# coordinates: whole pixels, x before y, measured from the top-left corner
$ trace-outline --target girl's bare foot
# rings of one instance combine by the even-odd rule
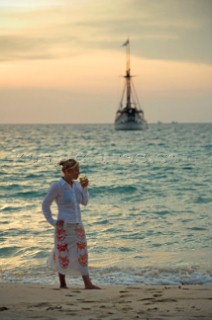
[[[68,289],[68,288],[65,284],[64,286],[60,286],[60,289]]]
[[[86,289],[101,289],[100,287],[93,285],[89,276],[90,275],[84,275],[86,276],[82,276],[84,282],[85,288]]]
[[[90,285],[86,285],[85,288],[86,289],[101,289],[101,288],[92,284],[88,284]]]

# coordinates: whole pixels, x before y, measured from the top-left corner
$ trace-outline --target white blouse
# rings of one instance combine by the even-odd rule
[[[68,184],[62,177],[59,181],[52,184],[47,194],[42,203],[42,208],[44,215],[46,219],[51,225],[55,226],[58,219],[59,220],[63,220],[66,223],[82,223],[81,216],[81,212],[79,204],[87,205],[88,201],[88,196],[89,198],[87,187],[83,188],[78,181],[74,180],[72,185]],[[51,205],[54,200],[57,204],[58,210],[57,220],[55,220],[52,216]]]

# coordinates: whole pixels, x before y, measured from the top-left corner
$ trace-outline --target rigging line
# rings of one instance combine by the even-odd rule
[[[125,83],[124,88],[122,94],[120,103],[119,110],[121,110],[123,105],[123,100],[126,89],[126,85]]]
[[[135,89],[133,81],[132,82],[133,92],[135,96],[140,110],[142,110],[140,102],[137,94]]]

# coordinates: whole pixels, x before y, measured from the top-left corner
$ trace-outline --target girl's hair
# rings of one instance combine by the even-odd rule
[[[66,160],[61,160],[59,163],[60,166],[62,166],[62,169],[63,171],[67,169],[71,168],[71,169],[76,167],[80,164],[74,159],[68,159]]]

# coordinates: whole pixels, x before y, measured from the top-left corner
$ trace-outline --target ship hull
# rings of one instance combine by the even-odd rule
[[[130,117],[125,114],[121,114],[123,115],[119,115],[115,121],[115,129],[118,130],[143,130],[147,129],[147,124],[145,120],[138,116],[136,117]]]
[[[145,127],[144,129],[143,125],[138,124],[134,124],[130,123],[132,124],[115,124],[115,130],[132,131],[139,130],[137,131],[141,130],[145,130]]]

